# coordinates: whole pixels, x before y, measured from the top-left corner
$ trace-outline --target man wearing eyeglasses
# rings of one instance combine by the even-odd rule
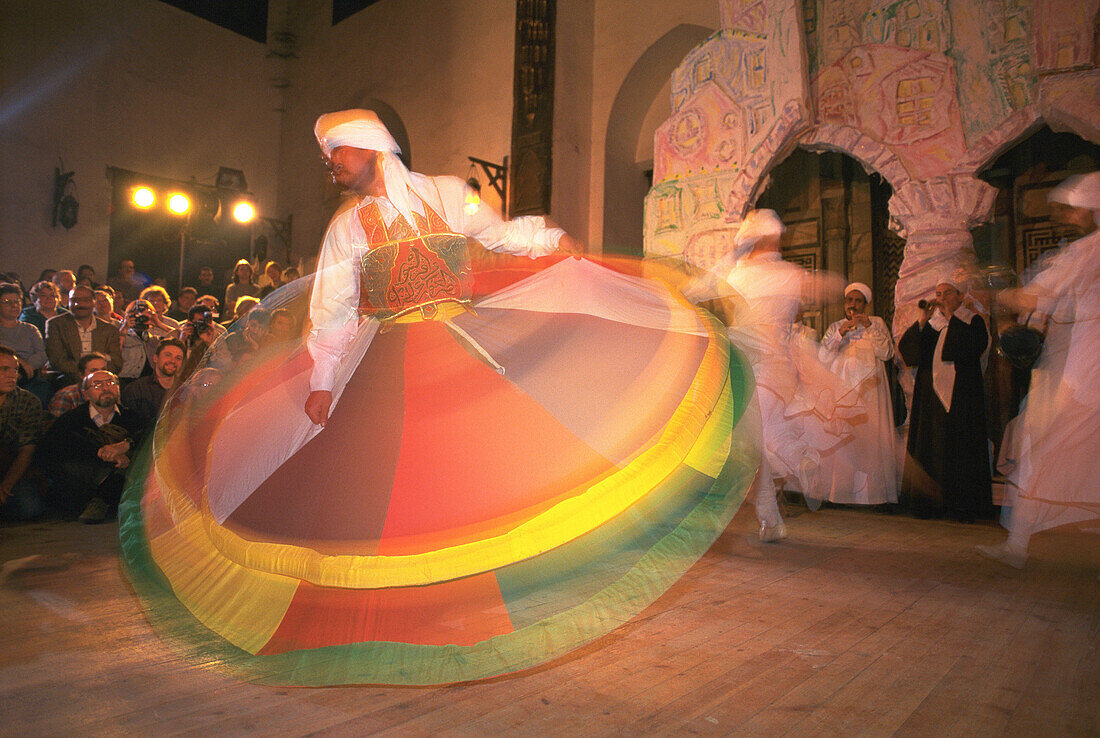
[[[122,356],[118,329],[112,324],[93,315],[94,303],[94,292],[89,288],[77,285],[71,292],[69,303],[70,313],[49,319],[46,323],[45,347],[48,360],[47,369],[64,375],[60,387],[82,381],[77,364],[82,355],[95,351],[107,354],[111,362],[109,369],[118,372],[122,366]]]
[[[63,514],[70,515],[78,509],[83,509],[78,518],[83,523],[102,523],[117,510],[132,452],[140,440],[143,425],[141,416],[118,405],[120,390],[118,379],[112,372],[103,370],[90,373],[82,381],[82,392],[86,402],[58,418],[50,428],[43,440],[42,457],[58,489]]]

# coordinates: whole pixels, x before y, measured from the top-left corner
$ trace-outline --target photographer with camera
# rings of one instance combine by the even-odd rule
[[[187,350],[186,359],[180,373],[180,382],[185,381],[195,370],[212,347],[224,345],[216,342],[228,332],[217,320],[217,316],[208,304],[200,301],[190,308],[186,319],[172,335],[183,343]],[[220,367],[232,365],[232,361],[224,350],[214,348],[207,363]]]
[[[131,303],[126,309],[123,321],[119,328],[122,356],[122,367],[118,375],[120,382],[124,385],[152,371],[156,349],[161,339],[168,337],[176,330],[175,322],[161,317],[156,311],[150,301],[139,298]]]

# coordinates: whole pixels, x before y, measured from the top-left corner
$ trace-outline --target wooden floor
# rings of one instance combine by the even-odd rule
[[[847,509],[791,510],[789,541],[772,546],[755,543],[752,512],[744,506],[728,531],[685,578],[640,617],[578,652],[537,669],[484,682],[433,688],[349,687],[321,689],[265,687],[241,683],[180,659],[151,630],[120,571],[114,526],[50,523],[0,528],[0,562],[41,555],[0,583],[0,735],[260,734],[277,735],[626,735],[698,734],[779,735],[1100,735],[1100,535],[1073,529],[1036,536],[1027,568],[1020,572],[977,555],[973,545],[1002,541],[1005,533],[991,524],[969,526]]]

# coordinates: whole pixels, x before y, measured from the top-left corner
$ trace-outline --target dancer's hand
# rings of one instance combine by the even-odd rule
[[[586,250],[585,245],[580,241],[567,234],[563,234],[560,238],[557,245],[557,249],[560,253],[578,256],[583,255]]]
[[[311,392],[306,401],[305,406],[305,412],[313,424],[324,427],[328,419],[332,400],[332,392],[325,390],[318,390]]]

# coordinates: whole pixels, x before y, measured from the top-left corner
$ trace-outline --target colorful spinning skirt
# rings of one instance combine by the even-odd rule
[[[236,366],[211,362],[169,400],[147,454],[134,468],[120,514],[120,533],[128,572],[152,620],[195,658],[254,681],[284,684],[438,684],[483,678],[535,666],[610,632],[654,601],[707,550],[732,518],[758,468],[757,442],[739,421],[752,392],[752,378],[741,355],[730,349],[721,325],[660,283],[571,258],[434,318],[384,324],[365,318],[339,371],[330,421],[321,430],[303,415],[312,361],[301,342],[272,346]]]

